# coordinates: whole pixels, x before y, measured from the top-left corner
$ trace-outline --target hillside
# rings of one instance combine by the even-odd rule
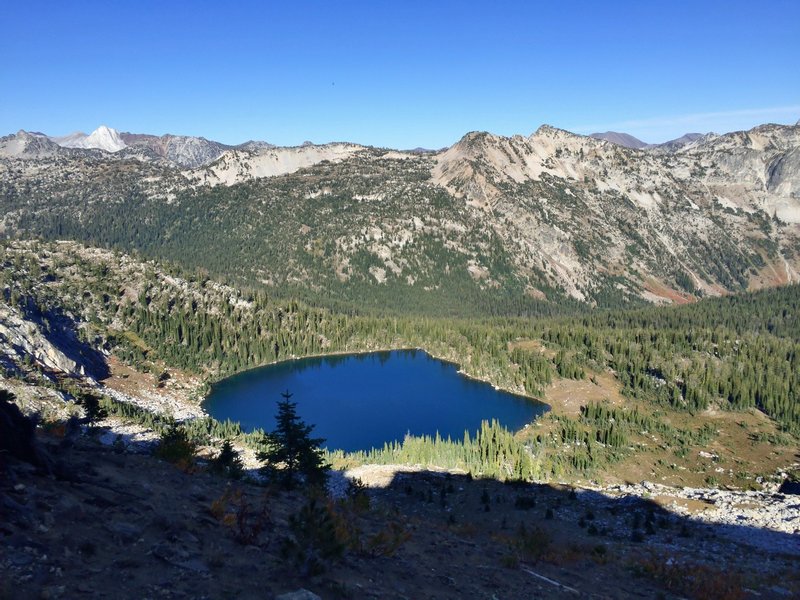
[[[791,596],[800,586],[790,535],[737,525],[723,526],[699,522],[667,511],[656,502],[629,496],[611,497],[563,486],[514,486],[434,472],[397,473],[389,485],[374,488],[352,500],[339,497],[317,513],[318,521],[301,521],[308,533],[292,523],[309,499],[301,492],[287,492],[214,476],[201,464],[186,470],[120,444],[110,447],[89,435],[66,447],[62,436],[42,435],[45,450],[58,454],[67,480],[43,476],[21,461],[6,461],[0,485],[0,506],[5,513],[0,528],[0,599],[96,597],[112,593],[115,598],[168,597],[206,597],[334,599],[434,597],[452,599],[468,597],[625,599],[630,598],[744,598],[744,588],[771,597]],[[303,551],[317,557],[310,565],[284,551],[288,540],[299,540]],[[326,530],[322,515],[331,516],[337,533]],[[281,597],[303,588],[318,595]],[[743,538],[763,544],[757,550],[742,542]]]
[[[273,294],[307,298],[313,303],[364,311],[440,314],[545,314],[581,305],[620,306],[647,302],[690,302],[701,296],[726,294],[798,281],[800,266],[800,127],[767,125],[745,132],[704,136],[682,145],[635,150],[544,126],[529,137],[506,138],[474,132],[440,153],[406,153],[347,144],[276,149],[255,144],[223,151],[212,163],[189,170],[173,164],[145,138],[116,153],[58,147],[42,136],[19,133],[0,142],[2,227],[3,234],[77,240],[204,268],[239,285],[264,286]]]
[[[324,598],[413,597],[432,591],[443,598],[486,595],[555,598],[571,592],[587,598],[735,598],[797,594],[797,534],[800,512],[791,496],[777,493],[789,469],[797,468],[800,285],[704,301],[686,306],[588,312],[573,318],[464,320],[344,315],[216,282],[203,273],[78,244],[13,241],[0,247],[0,391],[16,393],[18,406],[43,418],[38,438],[53,475],[1,452],[0,597],[69,597],[75,591],[92,595],[125,583],[119,597],[225,595],[265,597],[306,587]],[[303,514],[309,491],[286,492],[251,481],[228,481],[209,469],[223,439],[233,440],[254,476],[259,432],[246,434],[235,424],[208,420],[199,405],[206,382],[251,366],[314,353],[410,346],[459,361],[466,373],[546,400],[553,411],[515,435],[494,429],[488,446],[415,439],[385,450],[327,457],[347,473],[333,473],[326,508]],[[199,453],[172,466],[150,455],[169,429],[174,416]],[[73,420],[85,413],[87,395],[97,395],[109,416],[76,436]],[[342,498],[347,476],[362,478],[371,488]]]
[[[618,483],[631,473],[680,486],[713,482],[745,489],[791,465],[800,427],[798,317],[800,285],[738,297],[705,300],[690,306],[595,313],[563,318],[470,320],[352,316],[223,285],[201,274],[71,243],[15,243],[3,247],[1,284],[5,296],[0,308],[0,347],[5,385],[31,406],[59,416],[71,411],[82,387],[152,412],[132,415],[152,427],[152,416],[170,413],[182,419],[205,416],[199,405],[205,383],[244,369],[293,357],[327,353],[417,347],[459,364],[464,372],[503,388],[540,398],[552,406],[551,412],[515,437],[527,450],[514,456],[533,456],[518,465],[528,478],[545,479],[594,477]],[[448,443],[432,449],[424,439],[417,445],[340,458],[342,462],[415,463],[428,451],[443,466],[487,472],[497,468],[491,464],[470,464],[469,453]],[[197,425],[216,432],[218,426],[201,418]],[[712,462],[700,452],[717,456]],[[720,460],[729,466],[718,470]]]

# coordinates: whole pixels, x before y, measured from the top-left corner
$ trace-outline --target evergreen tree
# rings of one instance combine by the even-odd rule
[[[170,462],[177,464],[182,467],[188,467],[193,463],[197,445],[189,436],[186,429],[173,420],[169,424],[161,435],[159,445],[154,452],[156,456]]]
[[[93,425],[97,422],[104,419],[108,416],[108,412],[105,407],[101,405],[100,398],[96,395],[92,393],[84,393],[81,399],[81,403],[85,411],[86,416],[85,419],[89,425]]]
[[[258,459],[266,463],[262,470],[270,477],[279,480],[288,490],[293,487],[299,476],[303,476],[310,483],[323,483],[331,466],[325,462],[321,446],[325,439],[310,437],[314,426],[305,424],[296,413],[296,402],[291,401],[292,394],[287,391],[281,394],[283,400],[278,402],[277,428],[270,433],[265,434],[264,439],[268,449],[257,454]]]
[[[225,440],[218,456],[211,461],[210,467],[212,471],[234,479],[239,479],[243,474],[244,469],[242,460],[239,454],[234,448],[230,440]]]

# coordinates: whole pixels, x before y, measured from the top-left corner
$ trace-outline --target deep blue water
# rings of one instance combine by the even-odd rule
[[[288,390],[297,404],[297,412],[306,423],[316,425],[312,435],[326,439],[327,448],[351,451],[382,447],[385,441],[400,440],[409,432],[414,435],[434,435],[437,431],[443,436],[462,440],[465,430],[478,431],[482,420],[496,419],[508,429],[517,430],[547,410],[547,405],[519,396],[496,390],[491,385],[469,379],[457,373],[456,365],[438,360],[419,350],[396,351],[311,358],[287,361],[247,371],[230,377],[214,385],[203,407],[216,419],[238,421],[246,432],[260,427],[267,431],[274,430],[276,408],[281,392]]]

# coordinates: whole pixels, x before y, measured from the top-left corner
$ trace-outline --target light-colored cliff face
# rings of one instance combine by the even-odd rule
[[[679,149],[667,164],[674,165],[673,172],[685,185],[698,192],[707,189],[709,194],[722,203],[732,203],[734,207],[747,211],[760,210],[787,223],[800,223],[800,127],[765,125],[746,132],[738,132],[721,136],[713,135],[705,136]]]
[[[527,138],[519,136],[507,138],[485,133],[472,133],[439,155],[434,172],[435,179],[456,194],[479,204],[482,197],[487,201],[502,196],[501,188],[494,184],[508,181],[519,184],[529,181],[540,181],[543,174],[596,187],[599,192],[611,190],[627,195],[636,203],[648,209],[659,205],[658,190],[684,192],[707,202],[731,203],[743,210],[782,211],[776,217],[788,223],[800,223],[800,127],[766,125],[747,132],[738,132],[721,136],[711,134],[692,141],[675,150],[659,147],[639,151],[545,126]]]
[[[727,277],[708,266],[710,262],[741,262],[734,277],[751,287],[798,280],[800,266],[795,250],[800,222],[800,128],[766,125],[747,132],[704,136],[682,145],[638,150],[544,126],[530,136],[508,138],[473,132],[437,156],[432,178],[469,206],[485,211],[507,243],[518,247],[519,264],[543,266],[563,288],[579,299],[596,283],[598,273],[622,274],[642,285],[641,296],[655,300],[680,300],[692,288],[719,294],[719,283]],[[683,280],[685,290],[675,289],[674,278]]]
[[[258,148],[254,150],[233,149],[222,154],[214,163],[193,173],[205,184],[212,185],[230,185],[251,179],[276,176],[293,173],[300,169],[312,166],[324,161],[339,162],[352,156],[366,148],[355,144],[335,143],[324,145],[311,145],[283,148]]]
[[[119,132],[114,129],[104,125],[102,125],[88,135],[80,133],[71,134],[60,138],[52,138],[58,145],[69,148],[98,149],[113,153],[121,150],[127,146],[121,138]]]
[[[86,376],[85,366],[67,355],[50,341],[47,335],[37,323],[27,319],[19,312],[4,304],[0,304],[0,354],[15,359],[21,360],[27,355],[48,370],[68,376]]]

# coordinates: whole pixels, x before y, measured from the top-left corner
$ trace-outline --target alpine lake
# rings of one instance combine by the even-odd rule
[[[204,403],[205,410],[216,419],[238,421],[245,431],[274,429],[277,404],[285,390],[292,394],[291,400],[297,404],[297,413],[304,422],[315,427],[311,436],[325,439],[324,446],[331,450],[355,451],[381,447],[386,443],[401,441],[408,434],[418,436],[439,434],[443,438],[462,439],[466,430],[472,435],[480,428],[481,421],[495,419],[512,432],[518,430],[548,410],[548,406],[533,399],[498,390],[489,384],[459,374],[457,365],[434,358],[422,350],[395,350],[380,352],[323,356],[285,361],[239,373],[216,383]]]

